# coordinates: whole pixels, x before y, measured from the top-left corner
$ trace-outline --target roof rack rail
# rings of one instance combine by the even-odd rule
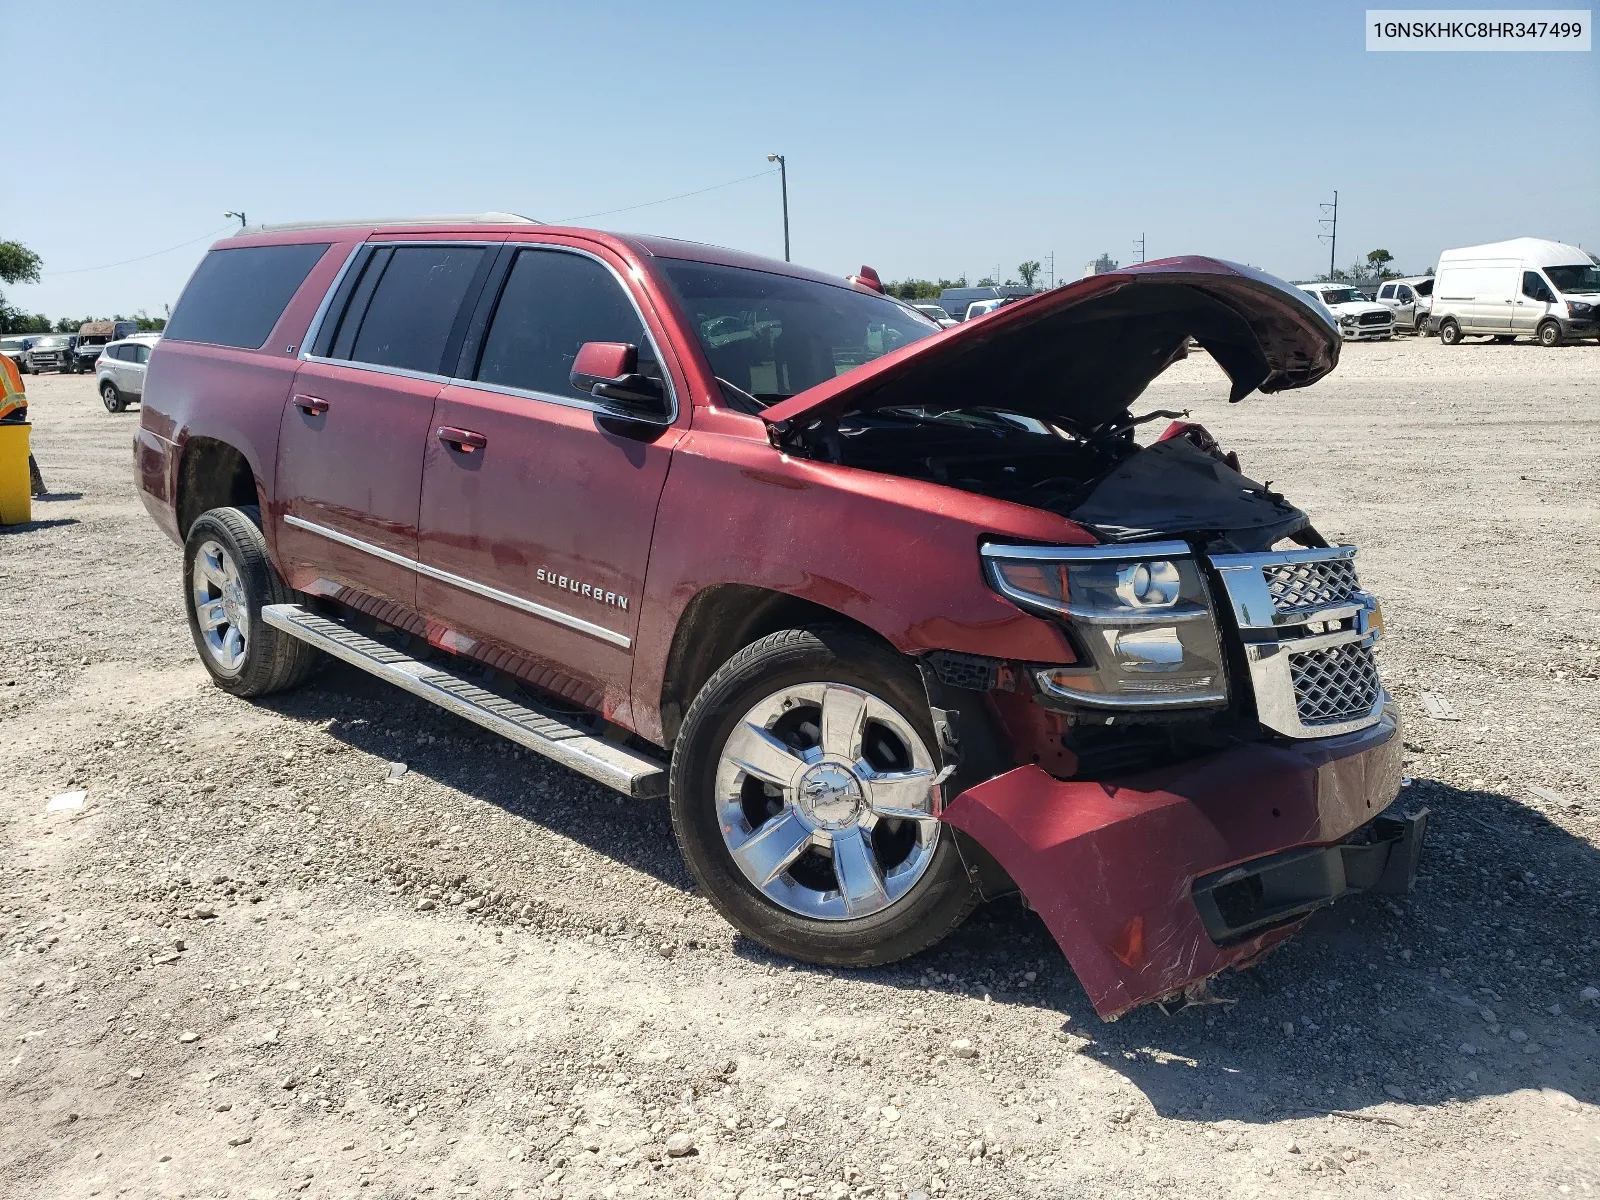
[[[401,217],[383,217],[363,219],[343,219],[261,224],[238,232],[244,233],[269,233],[342,227],[496,224],[545,224],[536,219],[518,214],[501,212],[486,212],[474,214],[455,214]]]

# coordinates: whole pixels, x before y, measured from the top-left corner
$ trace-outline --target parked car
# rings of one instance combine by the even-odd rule
[[[97,389],[108,412],[120,413],[131,403],[140,401],[143,393],[148,361],[153,348],[160,339],[160,334],[136,334],[124,340],[104,345],[95,363]]]
[[[96,370],[96,362],[105,346],[112,342],[127,338],[138,332],[138,322],[131,320],[85,322],[79,328],[74,349],[74,370],[86,372]]]
[[[1426,332],[1433,282],[1432,275],[1387,281],[1377,289],[1376,300],[1393,311],[1395,326],[1421,336]]]
[[[1006,285],[946,289],[941,292],[938,304],[957,322],[964,321],[971,304],[976,301],[1026,297],[1034,294],[1032,289],[1019,285]]]
[[[1372,653],[1383,626],[1377,601],[1358,584],[1354,546],[1330,546],[1282,493],[1249,480],[1201,427],[1180,421],[1143,447],[1129,434],[1138,397],[1193,334],[1233,380],[1233,398],[1313,384],[1338,363],[1339,330],[1307,294],[1252,269],[1206,258],[1166,259],[1020,300],[974,326],[947,331],[871,289],[795,265],[690,242],[458,217],[446,222],[257,230],[218,243],[193,274],[149,363],[134,465],[146,508],[183,550],[182,591],[198,656],[220,689],[259,697],[309,679],[321,650],[632,797],[667,795],[676,837],[704,894],[746,936],[788,957],[847,967],[889,962],[937,943],[984,898],[1020,890],[1054,934],[1102,1016],[1153,1000],[1201,999],[1209,976],[1256,960],[1346,890],[1405,890],[1413,877],[1426,815],[1395,816],[1403,743]]]
[[[1357,288],[1345,284],[1329,283],[1310,283],[1299,285],[1301,290],[1315,297],[1332,313],[1343,340],[1387,340],[1393,337],[1395,325],[1394,312],[1385,305],[1366,299]]]
[[[941,305],[931,302],[908,302],[912,308],[935,322],[942,328],[952,327],[958,323]]]
[[[43,334],[36,337],[31,347],[26,353],[27,369],[34,373],[57,372],[71,372],[73,365],[74,337],[64,334]]]
[[[31,369],[28,359],[28,353],[39,335],[11,335],[0,339],[0,350],[16,364],[20,373],[27,374]]]
[[[1505,343],[1526,335],[1551,348],[1571,339],[1600,336],[1600,265],[1582,248],[1543,239],[1523,237],[1501,242],[1444,251],[1439,260],[1430,323],[1445,345],[1456,345],[1466,334],[1484,335]]]
[[[969,304],[963,316],[964,321],[993,312],[1004,306],[1012,301],[1005,299],[990,299],[975,301]]]

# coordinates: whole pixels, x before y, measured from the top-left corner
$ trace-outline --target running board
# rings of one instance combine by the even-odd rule
[[[666,793],[666,766],[659,761],[593,735],[559,719],[493,693],[448,670],[418,660],[294,603],[264,606],[261,613],[266,624],[594,780],[634,798],[658,797]]]

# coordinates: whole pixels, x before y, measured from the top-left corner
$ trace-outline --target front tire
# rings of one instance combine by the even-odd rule
[[[1438,335],[1442,344],[1449,346],[1454,346],[1460,343],[1462,336],[1458,323],[1448,318],[1441,322]]]
[[[1553,320],[1547,320],[1538,327],[1537,336],[1540,345],[1547,348],[1559,347],[1562,341],[1562,333],[1559,323]]]
[[[690,870],[718,911],[740,931],[777,954],[821,965],[865,967],[888,963],[927,949],[958,926],[979,902],[950,829],[939,822],[935,797],[939,764],[927,699],[919,675],[901,656],[852,630],[826,626],[777,632],[740,651],[712,676],[689,707],[673,758],[669,789],[673,828]]]
[[[310,646],[262,622],[261,610],[265,605],[293,602],[295,595],[270,562],[255,505],[244,508],[216,508],[203,513],[189,530],[184,553],[184,595],[191,633],[202,663],[220,688],[240,697],[255,697],[290,688],[304,681],[317,666],[317,654]]]
[[[126,408],[126,401],[112,382],[108,380],[100,386],[100,393],[104,407],[110,413],[120,413]]]

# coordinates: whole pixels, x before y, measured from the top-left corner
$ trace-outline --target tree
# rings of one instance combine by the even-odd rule
[[[1023,285],[1032,290],[1036,290],[1036,281],[1042,269],[1042,263],[1036,260],[1026,260],[1018,265],[1017,272]]]
[[[1101,274],[1107,273],[1117,270],[1119,263],[1107,253],[1103,253],[1094,261],[1094,274]]]
[[[975,286],[980,287],[994,287],[999,286],[998,280],[990,276],[986,276],[979,279]]]
[[[0,280],[7,284],[39,282],[42,261],[37,254],[16,241],[0,241]],[[10,333],[14,324],[27,316],[12,308],[5,300],[4,295],[0,292],[0,326]]]
[[[1381,279],[1392,277],[1393,273],[1388,270],[1389,264],[1393,262],[1393,255],[1385,249],[1373,249],[1367,254],[1366,259],[1369,275],[1376,278]]]

